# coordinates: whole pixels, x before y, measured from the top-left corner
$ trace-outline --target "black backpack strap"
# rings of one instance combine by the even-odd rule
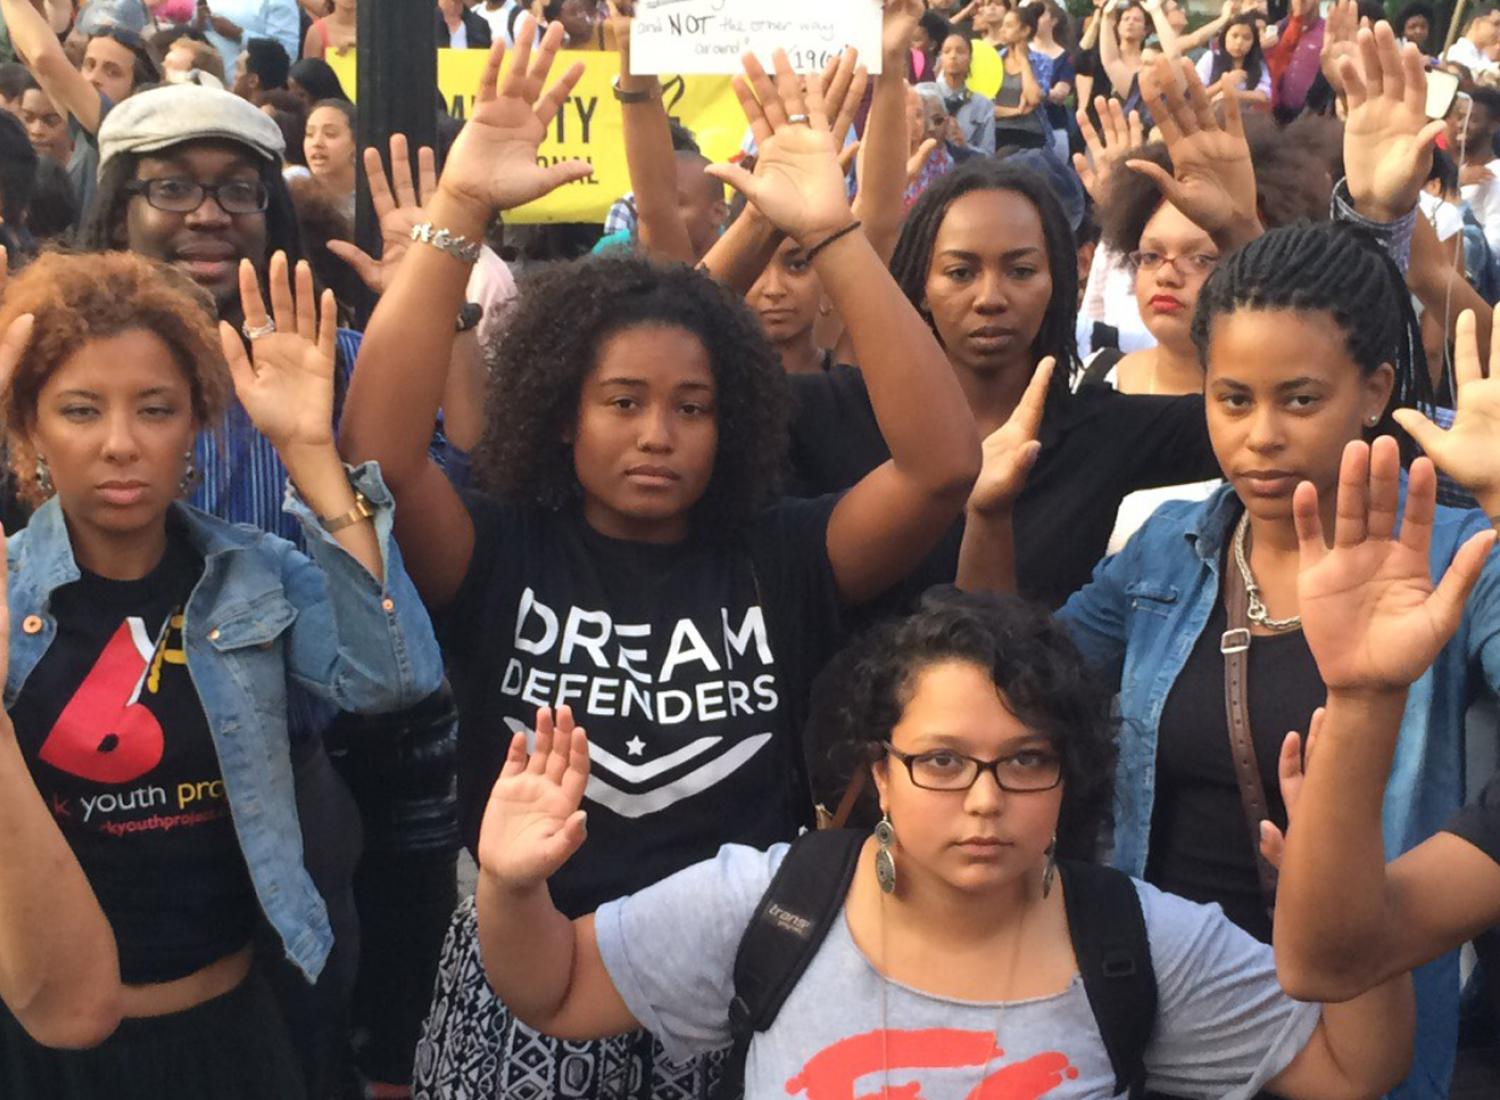
[[[741,940],[734,965],[734,997],[728,1014],[733,1044],[715,1100],[730,1100],[743,1094],[745,1061],[753,1035],[768,1029],[824,941],[844,902],[858,856],[869,833],[857,830],[828,830],[807,833],[794,842],[761,900]]]
[[[1109,373],[1125,355],[1118,347],[1107,347],[1099,350],[1091,357],[1078,383],[1077,390],[1088,385],[1103,384]]]
[[[1115,1093],[1135,1098],[1143,1095],[1145,1083],[1145,1052],[1151,1038],[1157,1014],[1157,986],[1144,917],[1136,887],[1128,875],[1109,867],[1065,860],[1059,863],[1071,938],[1085,990],[1116,1076]]]

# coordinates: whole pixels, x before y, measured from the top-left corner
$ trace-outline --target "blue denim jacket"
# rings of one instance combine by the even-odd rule
[[[1224,486],[1203,503],[1174,502],[1163,505],[1117,555],[1098,564],[1090,584],[1072,596],[1059,614],[1087,659],[1119,685],[1122,724],[1115,798],[1114,866],[1142,878],[1146,865],[1155,794],[1158,726],[1165,702],[1210,616],[1220,591],[1220,563],[1242,506],[1230,486]],[[1500,555],[1491,555],[1457,632],[1430,669],[1410,689],[1384,806],[1384,845],[1390,859],[1439,832],[1463,801],[1464,713],[1479,691],[1500,686]],[[1411,1075],[1396,1096],[1447,1097],[1457,1033],[1459,982],[1456,952],[1417,971],[1418,1045]],[[1458,549],[1470,536],[1489,527],[1483,513],[1438,507],[1430,554],[1433,577],[1440,577]]]
[[[311,559],[281,538],[244,525],[234,525],[182,504],[173,504],[173,521],[181,521],[205,565],[186,605],[184,634],[188,669],[197,688],[220,763],[233,822],[260,906],[281,938],[288,957],[311,982],[321,971],[333,942],[325,905],[304,867],[287,730],[287,689],[291,680],[347,711],[373,713],[410,708],[439,688],[442,677],[441,658],[425,608],[405,572],[391,534],[393,501],[373,462],[353,471],[354,484],[376,508],[374,520],[386,567],[379,583],[326,533],[306,505],[288,487],[286,508],[302,522]],[[8,544],[10,658],[4,701],[8,709],[56,636],[56,622],[48,615],[53,591],[80,578],[61,510],[53,497]]]

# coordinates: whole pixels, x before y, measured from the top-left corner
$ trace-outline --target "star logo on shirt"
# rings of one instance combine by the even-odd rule
[[[645,743],[637,736],[626,743],[626,747],[628,755],[637,757],[644,755]]]
[[[66,798],[53,794],[52,797],[52,811],[56,818],[67,818],[71,819],[73,815]]]

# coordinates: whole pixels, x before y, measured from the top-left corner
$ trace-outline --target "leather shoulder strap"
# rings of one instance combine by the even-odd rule
[[[1248,710],[1248,652],[1251,641],[1248,616],[1248,591],[1229,565],[1226,569],[1223,589],[1228,628],[1222,637],[1220,647],[1224,662],[1225,706],[1231,753],[1264,902],[1268,909],[1275,907],[1276,871],[1262,856],[1259,848],[1260,822],[1268,817],[1268,807],[1256,757]]]

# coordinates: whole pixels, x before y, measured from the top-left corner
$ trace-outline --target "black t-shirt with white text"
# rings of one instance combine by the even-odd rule
[[[789,501],[768,511],[732,542],[696,537],[668,546],[610,539],[591,528],[576,505],[557,513],[475,497],[469,500],[477,540],[467,579],[438,622],[460,715],[459,798],[465,841],[473,848],[487,799],[514,732],[533,729],[537,707],[569,704],[590,737],[591,774],[585,800],[589,833],[583,848],[548,882],[555,903],[568,916],[582,915],[712,855],[726,842],[762,847],[791,838],[808,817],[799,737],[811,680],[839,642],[840,616],[825,534],[835,500]]]
[[[133,985],[182,978],[243,947],[250,939],[257,905],[230,815],[219,763],[206,717],[187,667],[183,635],[184,608],[204,565],[181,531],[172,527],[163,561],[140,581],[116,581],[88,573],[53,592],[50,607],[58,633],[22,687],[10,714],[32,777],[91,884],[117,939],[122,980]]]

